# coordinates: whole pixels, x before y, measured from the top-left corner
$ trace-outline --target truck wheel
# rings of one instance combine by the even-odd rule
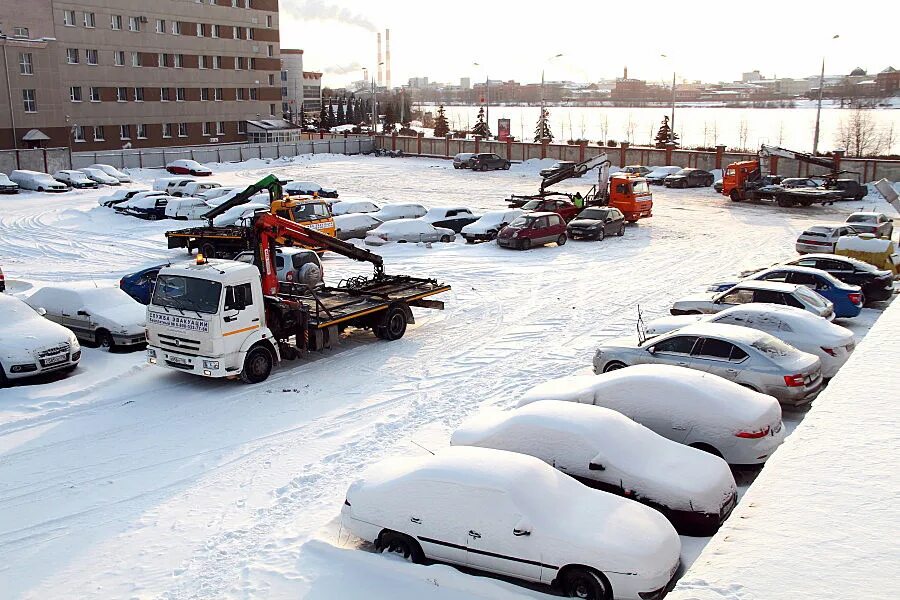
[[[388,308],[380,323],[375,329],[375,333],[378,338],[389,341],[394,341],[402,338],[405,333],[407,326],[407,314],[403,307],[395,305]]]
[[[255,346],[249,351],[245,358],[241,374],[241,378],[244,382],[252,384],[259,383],[267,379],[271,372],[273,367],[273,359],[272,354],[265,346]]]
[[[215,258],[216,254],[215,246],[209,242],[203,242],[198,248],[200,254],[207,258]]]
[[[734,202],[740,202],[741,200],[739,193],[736,189],[733,189],[730,193],[730,199]]]

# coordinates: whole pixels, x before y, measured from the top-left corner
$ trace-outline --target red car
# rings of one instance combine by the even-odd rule
[[[213,172],[196,161],[187,159],[179,159],[171,162],[166,165],[166,170],[170,173],[178,175],[207,176],[211,175]]]
[[[501,229],[497,237],[497,241],[499,246],[526,250],[534,246],[539,246],[554,242],[559,246],[563,245],[567,242],[566,223],[560,214],[553,212],[530,212],[522,215]]]
[[[522,206],[522,210],[529,212],[552,212],[560,214],[566,222],[572,220],[581,210],[571,202],[567,200],[547,198],[535,199],[528,202]]]

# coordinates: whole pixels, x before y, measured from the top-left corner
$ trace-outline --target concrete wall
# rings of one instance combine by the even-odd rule
[[[47,149],[0,150],[0,172],[8,174],[17,169],[24,169],[52,173],[59,170],[70,168],[70,156],[68,148],[51,148]]]

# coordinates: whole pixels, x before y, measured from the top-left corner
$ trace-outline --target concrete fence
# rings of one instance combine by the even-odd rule
[[[12,171],[20,169],[52,173],[64,169],[70,169],[70,154],[68,148],[39,148],[35,149],[0,150],[0,173],[10,174]]]
[[[386,150],[401,150],[406,154],[445,158],[450,158],[459,153],[491,152],[513,161],[546,158],[556,160],[581,161],[605,152],[614,166],[637,165],[658,166],[667,165],[697,168],[709,170],[721,169],[734,162],[757,159],[755,153],[725,152],[725,146],[718,146],[716,151],[683,150],[671,148],[631,147],[626,143],[611,148],[587,144],[576,145],[564,144],[490,141],[479,139],[432,138],[421,136],[401,136],[394,134],[375,136],[377,146]],[[836,160],[839,169],[857,173],[863,182],[874,181],[883,178],[900,182],[900,160],[860,159],[838,156]],[[790,159],[773,157],[771,164],[772,171],[786,177],[820,175],[826,173],[828,169]]]

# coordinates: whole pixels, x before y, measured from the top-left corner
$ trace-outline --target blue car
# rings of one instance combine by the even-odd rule
[[[807,267],[788,265],[781,265],[766,269],[752,275],[747,279],[791,283],[805,285],[833,303],[836,318],[851,318],[859,315],[863,307],[864,299],[860,286],[847,284],[842,282],[823,270]],[[709,291],[723,291],[735,285],[735,283],[717,283],[708,287]]]
[[[120,281],[120,288],[130,296],[140,303],[145,305],[149,304],[157,277],[161,269],[167,265],[158,265],[124,276]]]

